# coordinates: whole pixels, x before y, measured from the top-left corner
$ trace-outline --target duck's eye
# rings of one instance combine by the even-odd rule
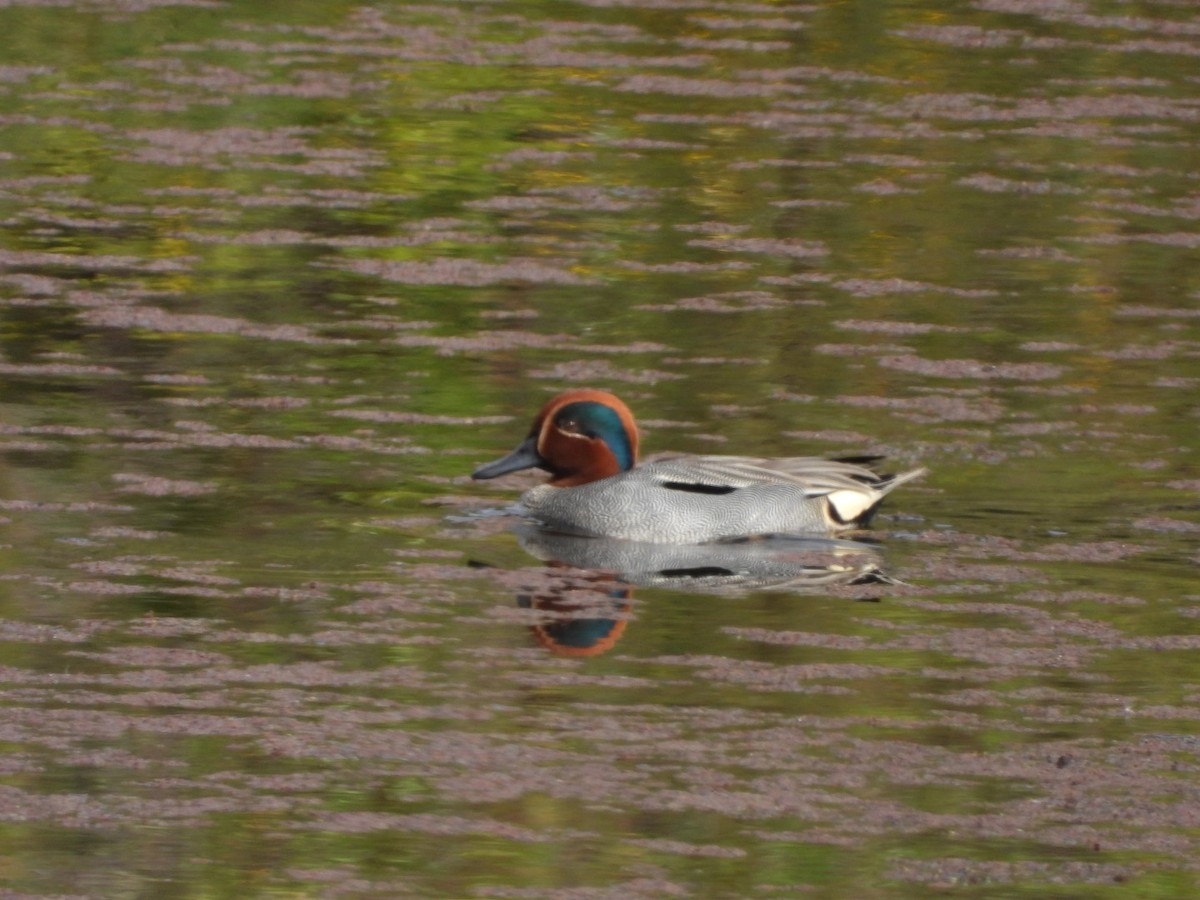
[[[578,422],[573,419],[564,419],[558,423],[559,430],[569,434],[581,434],[582,430]]]

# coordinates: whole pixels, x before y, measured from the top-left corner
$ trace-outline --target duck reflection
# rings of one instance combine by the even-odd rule
[[[538,621],[529,627],[536,641],[552,653],[562,656],[598,656],[608,651],[618,642],[632,616],[632,587],[621,583],[612,573],[583,571],[551,559],[548,569],[543,571],[538,588],[517,595],[518,606],[541,613]]]
[[[776,537],[703,545],[656,544],[554,533],[525,523],[514,530],[523,549],[549,565],[540,572],[536,588],[528,584],[518,596],[518,606],[544,613],[544,619],[531,627],[536,640],[555,655],[594,656],[607,652],[619,641],[631,616],[633,588],[639,586],[731,597],[758,591],[785,591],[790,593],[823,594],[843,586],[893,583],[881,570],[882,558],[874,546],[847,540]]]

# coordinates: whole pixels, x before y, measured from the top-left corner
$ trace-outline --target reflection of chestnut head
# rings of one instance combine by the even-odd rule
[[[619,584],[613,576],[603,572],[585,572],[552,563],[540,573],[546,577],[538,592],[519,594],[516,601],[521,608],[535,610],[543,615],[545,619],[530,627],[536,641],[552,653],[563,656],[598,656],[612,649],[624,633],[630,616],[632,591],[628,586]]]

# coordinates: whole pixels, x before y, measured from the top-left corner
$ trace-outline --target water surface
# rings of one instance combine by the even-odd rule
[[[352,4],[17,2],[0,7],[0,809],[0,882],[13,897],[672,897],[1193,897],[1200,854],[1200,588],[1197,579],[1200,306],[1197,66],[1200,21],[1189,4],[989,1],[955,4],[649,2]],[[547,396],[577,385],[617,390],[640,416],[646,450],[762,455],[874,453],[933,471],[891,498],[856,566],[888,576],[722,587],[655,580],[623,558],[562,563],[499,515],[536,474],[477,484],[467,473],[514,446]]]

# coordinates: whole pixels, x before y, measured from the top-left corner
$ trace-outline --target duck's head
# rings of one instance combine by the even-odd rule
[[[613,394],[600,390],[582,389],[562,393],[546,403],[535,418],[528,436],[512,453],[475,471],[472,478],[486,479],[537,466],[553,475],[550,484],[561,487],[577,486],[632,469],[637,459],[638,433],[632,414],[625,404]]]

